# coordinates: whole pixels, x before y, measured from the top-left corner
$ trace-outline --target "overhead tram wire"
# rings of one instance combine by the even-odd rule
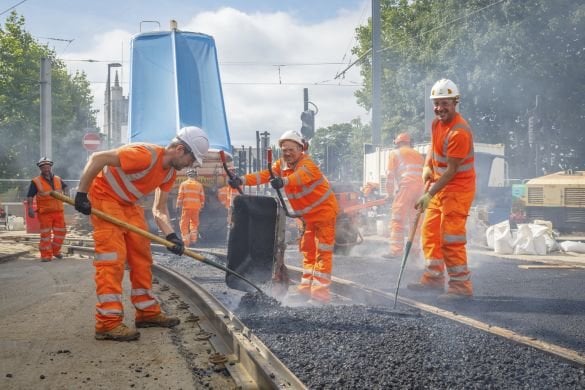
[[[28,0],[23,0],[18,3],[1,12],[0,11],[0,16],[10,11],[20,5],[27,1]]]

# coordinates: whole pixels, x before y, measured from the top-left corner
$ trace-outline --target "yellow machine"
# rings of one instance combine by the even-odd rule
[[[526,189],[522,195],[524,203],[527,220],[532,221],[536,219],[551,221],[554,229],[563,232],[585,232],[585,171],[576,171],[568,170],[528,180],[524,185]]]

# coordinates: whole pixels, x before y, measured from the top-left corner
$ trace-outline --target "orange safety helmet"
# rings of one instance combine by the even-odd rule
[[[410,135],[407,133],[401,133],[397,135],[394,141],[395,146],[396,145],[400,143],[410,143],[411,141]]]

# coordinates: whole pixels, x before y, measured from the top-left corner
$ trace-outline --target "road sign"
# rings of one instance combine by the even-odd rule
[[[101,138],[99,133],[95,132],[89,132],[85,134],[84,134],[82,143],[84,148],[88,151],[91,152],[98,150],[101,144]]]

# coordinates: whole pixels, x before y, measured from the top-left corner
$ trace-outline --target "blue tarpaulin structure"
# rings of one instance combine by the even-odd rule
[[[208,135],[210,143],[210,151],[222,150],[231,155],[231,144],[226,116],[214,38],[204,34],[174,30],[138,34],[131,39],[131,53],[129,111],[129,142],[146,142],[165,145],[174,137],[181,127],[192,125],[202,128]]]

